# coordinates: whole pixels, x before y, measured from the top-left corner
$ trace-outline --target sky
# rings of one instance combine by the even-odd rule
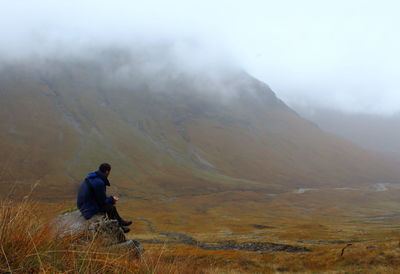
[[[149,0],[145,1],[59,0],[0,0],[0,55],[10,58],[23,57],[29,55],[64,54],[69,51],[78,51],[83,47],[143,44],[166,40],[175,41],[177,49],[194,58],[236,64],[266,83],[289,105],[314,108],[331,108],[348,112],[369,113],[388,115],[400,112],[400,37],[398,33],[400,26],[400,2],[385,0],[378,1],[338,0],[296,0],[264,1],[246,0],[215,1],[205,0],[199,1],[181,0],[159,1]]]

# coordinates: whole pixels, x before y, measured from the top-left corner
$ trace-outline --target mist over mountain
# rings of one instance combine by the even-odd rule
[[[108,161],[114,166],[113,178],[115,191],[126,197],[152,197],[158,199],[165,196],[210,193],[231,190],[253,190],[269,192],[287,191],[299,187],[360,185],[379,182],[397,182],[400,174],[393,161],[380,155],[366,151],[343,139],[325,133],[312,123],[302,118],[281,101],[268,86],[234,65],[218,62],[184,62],[174,54],[173,47],[161,47],[130,50],[118,48],[97,49],[82,55],[38,57],[3,63],[0,75],[1,113],[0,150],[4,156],[0,163],[4,167],[1,176],[1,187],[4,194],[14,181],[24,189],[38,183],[40,187],[39,196],[47,197],[46,193],[57,193],[56,197],[73,197],[77,185],[88,170],[93,169],[99,162]]]
[[[380,2],[345,1],[341,0],[330,3],[313,0],[301,1],[256,1],[252,5],[245,1],[224,2],[172,0],[168,2],[160,1],[136,1],[118,0],[113,2],[101,0],[44,0],[40,1],[0,1],[0,31],[2,39],[0,46],[0,56],[7,59],[24,58],[32,54],[46,57],[50,54],[58,56],[80,51],[82,47],[109,47],[142,45],[150,42],[177,41],[179,51],[186,52],[190,59],[211,60],[225,55],[225,61],[236,62],[250,74],[269,84],[279,96],[288,103],[307,104],[318,107],[378,114],[392,114],[400,111],[398,85],[400,57],[398,49],[400,44],[397,33],[399,2],[391,0]],[[191,43],[192,47],[185,47],[185,43]],[[197,46],[196,53],[192,53]]]
[[[367,149],[375,151],[399,158],[400,156],[400,145],[399,141],[400,135],[400,131],[398,126],[400,123],[400,114],[388,115],[358,113],[351,113],[335,110],[316,108],[308,109],[310,108],[295,107],[295,109],[306,118],[314,122],[324,130],[345,138]]]

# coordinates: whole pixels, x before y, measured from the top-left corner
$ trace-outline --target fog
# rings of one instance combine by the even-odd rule
[[[11,62],[33,56],[37,57],[83,55],[92,49],[110,47],[143,47],[168,44],[173,50],[175,61],[189,69],[206,70],[211,67],[240,67],[268,84],[288,104],[311,108],[330,108],[351,112],[383,114],[387,115],[400,112],[400,85],[398,80],[400,75],[400,39],[397,34],[400,20],[397,15],[400,5],[395,1],[297,1],[168,1],[78,1],[74,0],[10,1],[0,0],[0,56],[4,62]]]

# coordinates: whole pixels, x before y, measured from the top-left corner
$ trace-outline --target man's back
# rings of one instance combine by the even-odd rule
[[[119,221],[118,222],[125,234],[131,230],[127,226],[131,225],[132,221],[124,221],[116,209],[115,204],[119,199],[117,196],[106,196],[106,186],[110,186],[108,178],[111,171],[111,165],[107,163],[102,163],[96,172],[89,173],[81,185],[77,197],[77,205],[82,214],[86,219],[90,219],[94,214],[101,212],[107,215],[108,218]]]
[[[80,210],[82,214],[86,219],[90,219],[92,216],[101,211],[101,208],[107,203],[113,204],[113,197],[106,197],[106,183],[109,182],[104,180],[105,176],[99,171],[89,173],[85,179],[81,184],[78,194],[77,199],[77,206]]]

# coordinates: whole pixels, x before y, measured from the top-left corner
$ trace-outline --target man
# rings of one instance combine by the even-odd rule
[[[109,184],[108,177],[111,171],[111,167],[109,163],[104,163],[99,166],[99,170],[94,172],[89,173],[85,179],[82,183],[79,190],[77,200],[77,205],[83,216],[87,219],[89,219],[93,216],[98,213],[106,213],[109,219],[117,220],[125,234],[131,230],[127,227],[133,223],[130,221],[125,221],[121,218],[116,209],[115,204],[119,199],[118,197],[114,196],[106,196],[106,187],[111,185]]]

